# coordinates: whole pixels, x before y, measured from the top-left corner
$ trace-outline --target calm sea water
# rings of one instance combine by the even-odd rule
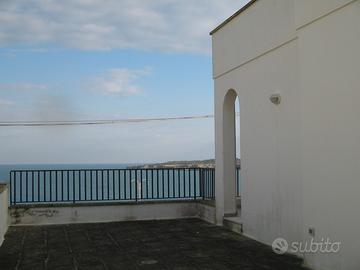
[[[0,165],[0,183],[9,182],[10,172],[12,170],[38,170],[61,169],[123,169],[129,166],[140,165],[142,164],[8,164],[4,165]]]

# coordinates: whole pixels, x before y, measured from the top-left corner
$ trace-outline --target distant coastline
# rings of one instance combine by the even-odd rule
[[[207,159],[205,160],[200,160],[178,161],[169,161],[161,163],[145,163],[133,164],[135,163],[104,164],[98,163],[100,164],[0,164],[0,183],[5,183],[9,181],[9,175],[11,170],[45,170],[56,169],[60,170],[65,169],[81,170],[92,169],[141,169],[172,168],[215,168],[215,159]],[[237,167],[240,167],[240,159],[237,159]]]
[[[208,159],[206,160],[200,160],[180,161],[171,161],[160,163],[153,163],[138,165],[133,166],[129,166],[126,168],[133,169],[141,169],[141,168],[145,169],[168,168],[214,168],[215,166],[215,160],[213,159]],[[241,162],[240,159],[237,159],[236,164],[237,168],[241,166]]]

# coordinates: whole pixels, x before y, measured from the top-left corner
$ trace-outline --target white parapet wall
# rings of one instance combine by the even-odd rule
[[[213,206],[195,201],[158,201],[154,202],[126,203],[102,204],[97,203],[69,205],[64,204],[60,205],[44,205],[12,206],[10,209],[10,225],[51,225],[60,224],[83,223],[112,222],[142,220],[177,219],[182,218],[201,218],[210,222],[214,222],[215,210]]]
[[[203,220],[214,224],[216,223],[216,219],[215,202],[213,201],[208,201],[204,200],[206,201],[200,201],[196,204],[197,210],[197,218],[199,218]]]
[[[4,237],[8,227],[8,194],[7,185],[5,184],[0,184],[0,247],[4,239]]]

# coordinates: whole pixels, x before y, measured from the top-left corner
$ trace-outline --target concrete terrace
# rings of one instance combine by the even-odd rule
[[[44,226],[27,226],[11,227],[8,231],[4,242],[0,249],[0,270],[19,269],[24,270],[29,269],[33,270],[48,269],[57,270],[84,269],[88,270],[97,269],[129,269],[175,269],[179,270],[192,269],[270,269],[295,270],[305,269],[300,266],[301,260],[290,256],[276,255],[269,247],[250,239],[217,226],[212,225],[198,219],[179,219],[177,220],[118,222],[114,223],[79,224]]]

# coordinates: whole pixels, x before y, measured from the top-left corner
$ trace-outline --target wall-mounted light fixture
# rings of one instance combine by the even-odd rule
[[[280,94],[272,94],[269,99],[270,99],[270,100],[273,104],[278,105],[281,103],[281,98]]]

